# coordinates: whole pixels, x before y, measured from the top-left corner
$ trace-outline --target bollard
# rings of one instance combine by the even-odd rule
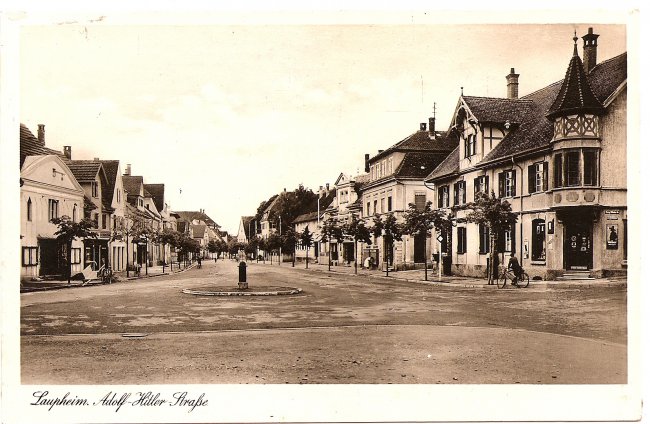
[[[246,269],[247,265],[245,261],[241,261],[238,266],[239,270],[239,281],[238,285],[239,289],[246,289],[248,288],[248,284],[246,280]]]

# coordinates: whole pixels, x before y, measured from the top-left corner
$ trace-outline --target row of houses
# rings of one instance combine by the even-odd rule
[[[119,160],[84,160],[72,159],[72,146],[64,146],[63,152],[45,147],[45,125],[39,125],[36,136],[22,123],[20,129],[21,279],[56,278],[67,273],[68,251],[56,237],[57,226],[51,221],[68,215],[75,223],[85,219],[91,221],[96,237],[74,240],[70,254],[71,274],[75,275],[85,269],[97,270],[101,266],[110,267],[116,272],[143,266],[153,266],[177,260],[175,251],[171,246],[157,242],[155,236],[165,229],[178,230],[199,241],[202,252],[206,256],[208,240],[222,237],[219,226],[202,211],[196,212],[189,211],[173,212],[165,199],[165,184],[147,184],[142,176],[132,175],[131,165],[127,164],[123,173]]]
[[[454,227],[450,233],[428,238],[406,236],[389,246],[376,236],[371,245],[358,244],[360,266],[371,256],[375,264],[401,269],[417,267],[442,255],[446,273],[470,276],[485,276],[490,247],[488,228],[466,221],[467,207],[481,191],[508,200],[519,221],[499,236],[498,250],[504,255],[515,254],[531,276],[552,279],[571,275],[585,278],[626,272],[627,264],[627,182],[626,178],[627,118],[627,54],[623,53],[601,63],[597,62],[597,34],[590,28],[583,38],[583,58],[578,55],[578,38],[574,36],[573,54],[569,58],[564,78],[524,96],[519,96],[519,76],[512,67],[506,77],[505,98],[460,95],[448,128],[437,131],[435,115],[409,136],[374,155],[365,155],[365,173],[361,175],[340,174],[331,190],[328,186],[319,190],[319,205],[294,220],[293,224],[298,232],[307,227],[317,235],[310,256],[326,261],[329,254],[339,263],[351,263],[355,244],[350,240],[323,243],[319,241],[322,222],[330,216],[345,222],[354,213],[371,225],[376,213],[384,217],[392,212],[400,221],[411,202],[421,209],[427,201],[451,214]],[[266,237],[274,224],[265,219],[274,207],[275,196],[269,200],[259,225],[261,235]],[[254,235],[258,224],[250,225],[251,217],[243,217],[240,224],[240,239],[247,240]]]

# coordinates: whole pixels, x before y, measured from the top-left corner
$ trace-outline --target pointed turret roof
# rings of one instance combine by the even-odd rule
[[[558,116],[579,113],[589,113],[600,114],[604,112],[604,107],[594,94],[585,74],[582,62],[578,55],[577,44],[578,37],[574,35],[574,51],[561,87],[555,100],[547,112],[546,117],[551,120]]]

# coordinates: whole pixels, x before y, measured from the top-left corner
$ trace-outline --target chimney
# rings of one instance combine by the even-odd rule
[[[127,164],[126,169],[124,173],[125,176],[130,176],[131,174],[131,164]]]
[[[38,127],[38,140],[40,144],[44,146],[45,144],[45,125],[43,124],[39,124]]]
[[[506,81],[508,81],[508,99],[519,99],[519,74],[515,74],[515,68],[510,68],[510,73],[506,77]]]
[[[365,168],[364,168],[366,173],[370,172],[370,168],[369,161],[370,156],[369,154],[365,154]]]
[[[435,137],[435,117],[430,117],[429,120],[429,135],[433,137]]]
[[[420,131],[426,131],[427,127],[427,124],[425,123],[420,123]]]
[[[597,63],[597,39],[600,35],[592,33],[594,28],[590,27],[587,34],[582,37],[584,41],[583,50],[583,64],[585,73],[589,73],[593,69]]]
[[[96,157],[93,159],[95,162],[99,161],[99,159],[100,158]]]
[[[378,154],[382,153],[384,150],[382,149],[380,150],[378,150]]]
[[[329,193],[330,186],[329,183],[326,183],[326,189]]]
[[[66,158],[70,160],[72,159],[71,156],[71,146],[64,146],[64,148],[63,152]]]

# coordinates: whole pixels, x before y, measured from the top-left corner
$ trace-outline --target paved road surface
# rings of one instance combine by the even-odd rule
[[[576,287],[497,290],[431,286],[368,276],[352,277],[274,265],[249,264],[249,284],[301,287],[302,295],[271,297],[201,297],[181,293],[184,288],[236,285],[237,271],[235,262],[225,261],[171,276],[99,286],[22,294],[21,371],[23,384],[286,383],[569,383],[626,383],[626,289],[618,287],[586,288]],[[126,333],[142,333],[145,337],[122,337]]]

